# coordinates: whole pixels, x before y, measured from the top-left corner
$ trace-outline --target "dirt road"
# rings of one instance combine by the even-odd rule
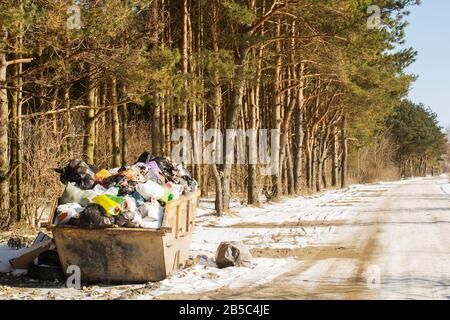
[[[440,177],[408,181],[378,194],[369,193],[360,197],[357,204],[360,211],[358,215],[345,223],[339,222],[336,227],[336,236],[332,242],[325,245],[288,250],[265,249],[253,251],[256,256],[282,256],[294,255],[302,262],[300,267],[278,277],[274,280],[261,286],[235,289],[223,288],[215,291],[189,295],[173,295],[166,298],[221,299],[450,299],[450,196],[442,189],[448,179]]]

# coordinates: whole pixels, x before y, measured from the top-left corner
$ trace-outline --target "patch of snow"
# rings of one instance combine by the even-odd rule
[[[371,192],[375,193],[384,190],[388,187],[389,183],[380,184],[362,185],[352,185],[346,190],[329,190],[316,195],[291,198],[279,203],[269,203],[260,208],[250,207],[243,206],[236,202],[232,203],[231,208],[233,214],[228,216],[218,217],[214,216],[214,202],[210,200],[201,201],[197,216],[197,225],[211,224],[215,226],[231,226],[244,223],[271,224],[282,224],[287,222],[310,221],[328,221],[346,219],[351,209],[351,205],[343,206],[346,201],[354,201],[356,196],[362,192],[366,193]],[[390,183],[396,185],[403,181]]]
[[[171,294],[184,294],[204,292],[218,289],[224,287],[236,288],[243,287],[251,287],[263,284],[271,281],[280,275],[299,265],[299,262],[293,258],[281,259],[275,259],[259,258],[253,260],[254,266],[251,268],[243,268],[233,267],[221,269],[206,266],[198,264],[189,269],[182,271],[171,277],[161,282],[161,287],[152,292],[152,296],[166,295]],[[142,296],[141,299],[147,299],[150,297]]]
[[[0,244],[0,273],[8,273],[12,271],[13,271],[13,269],[10,264],[9,261],[10,260],[17,257],[22,253],[23,249],[16,250],[16,249],[11,248],[6,244]]]
[[[442,191],[446,194],[449,194],[450,196],[450,183],[445,183],[440,186]]]
[[[269,203],[259,208],[242,206],[237,200],[231,204],[232,214],[220,217],[214,216],[214,200],[203,198],[197,211],[196,228],[193,234],[191,249],[191,255],[214,254],[221,241],[242,241],[250,248],[298,248],[313,244],[318,244],[328,242],[337,230],[332,221],[341,221],[350,219],[352,215],[361,214],[361,208],[367,201],[367,196],[376,196],[396,185],[405,183],[401,181],[360,185],[353,185],[345,190],[331,190],[310,196],[303,196],[287,199],[279,203]],[[329,225],[307,226],[312,222],[329,222]]]
[[[28,270],[24,269],[16,269],[11,272],[11,273],[13,276],[17,276],[17,277],[25,275],[28,273]]]
[[[300,248],[312,243],[322,243],[327,241],[335,232],[335,228],[331,226],[329,227],[311,227],[289,228],[219,228],[207,227],[197,228],[193,236],[192,241],[191,250],[194,255],[200,255],[204,253],[214,253],[221,241],[241,241],[250,248]]]

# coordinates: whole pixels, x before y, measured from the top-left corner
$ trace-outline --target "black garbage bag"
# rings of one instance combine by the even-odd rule
[[[118,196],[124,196],[131,195],[136,191],[136,187],[138,184],[138,182],[132,181],[127,181],[127,184],[123,184],[118,186],[119,190]]]
[[[37,260],[37,264],[41,265],[54,266],[56,267],[61,266],[58,254],[55,248],[54,250],[49,250],[45,251],[38,256]]]
[[[192,176],[189,170],[188,170],[181,165],[174,162],[168,159],[160,157],[158,157],[153,160],[158,164],[158,166],[168,180],[178,184],[181,184],[185,186],[185,190],[188,192],[196,191],[198,188],[198,184],[196,180]]]
[[[128,184],[128,180],[123,176],[119,174],[118,175],[114,175],[109,177],[105,179],[104,186],[108,188],[113,187],[125,186]]]
[[[180,164],[174,162],[167,158],[161,157],[156,157],[152,155],[148,152],[144,152],[139,158],[136,163],[140,162],[142,163],[155,162],[159,169],[166,179],[166,181],[170,181],[179,184],[183,185],[186,192],[192,192],[198,190],[198,185],[197,181],[193,178],[191,173]]]
[[[154,160],[156,158],[148,152],[146,151],[141,154],[138,159],[135,163],[146,163]]]
[[[171,177],[170,180],[176,183],[184,186],[184,191],[189,193],[198,190],[198,184],[196,180],[192,177],[192,175],[189,170],[188,170],[181,165],[179,165],[173,164],[175,168]]]
[[[190,175],[185,175],[180,178],[185,181],[186,185],[184,190],[187,192],[192,192],[198,190],[198,184],[196,180]],[[183,182],[182,184],[184,184]]]
[[[219,268],[224,268],[236,266],[237,267],[252,267],[252,256],[250,252],[246,246],[241,242],[222,242],[219,246],[216,253],[216,263]]]
[[[27,274],[30,278],[47,281],[55,281],[61,282],[65,280],[63,269],[62,269],[57,250],[53,249],[45,251],[38,256],[38,258],[31,262],[28,266],[28,274]]]
[[[73,182],[80,188],[85,190],[92,189],[94,185],[94,176],[98,169],[90,166],[81,160],[72,160],[62,168],[57,168],[53,170],[60,174],[60,181],[65,184],[69,182]]]
[[[152,161],[155,161],[157,164],[162,173],[167,177],[165,178],[170,178],[176,175],[176,166],[173,162],[166,158],[161,157],[157,157]]]
[[[100,206],[94,203],[88,205],[83,211],[78,219],[72,219],[71,224],[75,225],[81,228],[102,229],[109,228],[114,226],[114,217],[108,217],[105,210]]]
[[[133,222],[134,216],[134,214],[135,213],[127,211],[129,212],[124,212],[115,217],[115,223],[118,227],[131,228],[135,228],[139,227],[138,224],[137,224]]]

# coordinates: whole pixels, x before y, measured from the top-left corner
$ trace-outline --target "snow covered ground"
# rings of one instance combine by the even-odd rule
[[[81,290],[68,289],[63,285],[56,285],[50,288],[22,288],[18,291],[12,286],[2,287],[0,278],[0,292],[4,291],[8,293],[0,296],[0,298],[16,298],[33,299],[37,298],[76,299],[111,299],[115,298],[136,299],[152,299],[168,295],[200,293],[226,287],[235,288],[257,286],[271,281],[277,277],[299,267],[303,263],[292,255],[254,258],[254,268],[236,268],[218,269],[214,263],[215,252],[221,241],[241,241],[248,246],[250,250],[281,249],[291,250],[332,243],[334,238],[339,232],[340,225],[364,213],[364,208],[369,208],[372,204],[370,200],[397,186],[407,183],[409,181],[387,182],[365,185],[354,185],[345,190],[331,190],[313,196],[290,198],[280,203],[269,203],[260,208],[252,208],[233,203],[233,211],[231,215],[223,217],[216,217],[213,212],[213,201],[205,199],[201,203],[197,213],[196,226],[193,236],[191,250],[192,257],[198,257],[198,263],[161,282],[144,285],[120,286],[102,286],[88,287]],[[11,270],[7,261],[18,254],[18,251],[9,249],[6,245],[0,245],[0,272],[10,272]],[[450,191],[450,183],[440,187],[445,189]]]
[[[13,270],[9,262],[9,260],[14,258],[20,255],[23,250],[24,249],[20,249],[18,250],[12,249],[6,244],[0,244],[0,273],[8,273],[16,271],[14,270]],[[17,275],[17,270],[16,273]]]

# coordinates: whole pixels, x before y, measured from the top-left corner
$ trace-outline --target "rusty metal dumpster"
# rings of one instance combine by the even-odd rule
[[[49,228],[52,232],[63,270],[67,271],[69,266],[74,265],[80,267],[82,283],[137,283],[162,280],[180,269],[188,258],[191,239],[200,191],[196,191],[166,204],[165,213],[161,229],[142,229],[124,228],[94,229],[83,229],[72,226],[56,226],[54,223],[56,202],[49,219]]]

